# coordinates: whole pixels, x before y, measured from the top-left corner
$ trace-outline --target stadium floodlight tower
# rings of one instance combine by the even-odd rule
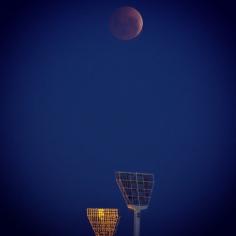
[[[115,173],[116,179],[116,181],[122,194],[124,198],[128,208],[134,211],[134,236],[139,236],[140,234],[140,218],[141,210],[147,209],[150,201],[154,184],[154,175],[149,173],[126,172],[121,172],[119,171]]]
[[[118,209],[102,208],[87,208],[87,216],[90,223],[96,236],[113,236],[115,233],[118,225],[119,219]]]

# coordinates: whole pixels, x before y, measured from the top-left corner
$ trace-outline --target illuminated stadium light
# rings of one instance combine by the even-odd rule
[[[126,172],[120,172],[120,171],[115,173],[116,179],[116,181],[122,194],[124,198],[128,208],[134,211],[134,236],[139,236],[140,232],[140,216],[141,210],[147,209],[149,205],[153,189],[154,183],[154,175],[149,173]]]
[[[87,211],[87,216],[91,225],[96,236],[113,236],[115,233],[118,225],[119,219],[118,209],[100,208],[88,208]]]

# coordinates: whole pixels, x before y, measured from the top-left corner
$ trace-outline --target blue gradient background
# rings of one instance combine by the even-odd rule
[[[0,234],[4,236],[13,235],[58,235],[94,235],[86,217],[86,207],[119,207],[121,218],[117,235],[132,235],[133,214],[126,207],[115,181],[114,174],[115,170],[153,172],[157,178],[149,210],[142,212],[141,232],[143,236],[208,235],[235,235],[236,206],[235,202],[236,192],[235,182],[236,127],[235,14],[235,8],[231,2],[202,1],[87,1],[16,1],[1,3],[1,15],[0,128],[0,159],[1,221]],[[134,40],[125,42],[117,40],[110,34],[108,26],[109,17],[116,8],[124,5],[134,6],[141,12],[144,22],[143,34]]]

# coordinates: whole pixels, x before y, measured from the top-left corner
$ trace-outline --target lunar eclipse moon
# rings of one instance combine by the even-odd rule
[[[125,7],[121,7],[116,10],[115,11],[112,15],[110,19],[110,29],[113,35],[117,38],[121,40],[130,40],[135,38],[141,33],[143,26],[143,20],[141,15],[135,8],[126,6]]]

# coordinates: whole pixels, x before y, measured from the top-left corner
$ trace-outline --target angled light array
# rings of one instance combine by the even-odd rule
[[[91,225],[96,236],[112,236],[115,234],[118,224],[120,216],[119,218],[119,216],[118,209],[100,208],[88,208],[87,211],[87,216]]]
[[[154,184],[154,175],[149,173],[126,172],[120,172],[120,171],[115,173],[116,177],[116,180],[120,190],[124,198],[128,208],[134,211],[134,236],[139,236],[140,232],[140,214],[141,210],[147,209],[150,201],[153,188]]]

